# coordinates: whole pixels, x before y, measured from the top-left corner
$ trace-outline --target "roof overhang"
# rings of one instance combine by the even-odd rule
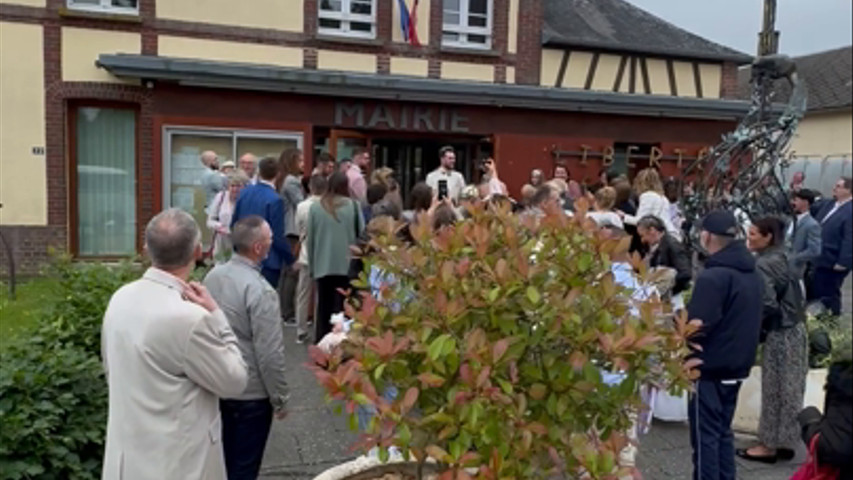
[[[333,71],[311,70],[275,66],[125,54],[101,54],[96,64],[118,77],[173,82],[183,86],[217,88],[384,100],[391,100],[562,111],[645,116],[724,120],[738,120],[747,112],[748,103],[741,100],[688,98],[603,92],[444,80]]]
[[[634,46],[614,43],[589,41],[574,39],[566,39],[558,34],[543,34],[542,43],[544,47],[564,49],[599,50],[617,53],[628,53],[648,57],[660,57],[699,61],[722,62],[732,62],[739,66],[751,64],[756,57],[748,55],[735,53],[731,54],[710,52],[685,52],[678,49],[658,48],[641,45]]]

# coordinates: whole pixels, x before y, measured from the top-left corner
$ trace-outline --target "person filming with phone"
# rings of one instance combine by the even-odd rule
[[[456,155],[453,147],[449,146],[445,146],[439,150],[440,160],[440,167],[427,175],[426,179],[426,183],[432,190],[438,194],[439,200],[446,198],[450,198],[454,203],[458,201],[460,193],[466,185],[465,179],[461,173],[454,170],[456,159]]]

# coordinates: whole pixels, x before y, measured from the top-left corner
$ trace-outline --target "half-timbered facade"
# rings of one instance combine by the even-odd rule
[[[288,146],[302,147],[309,162],[322,150],[344,158],[358,145],[372,148],[375,166],[392,166],[407,190],[437,164],[437,150],[447,143],[457,148],[460,168],[472,182],[477,176],[475,159],[486,152],[495,155],[503,181],[516,193],[533,167],[551,171],[556,163],[565,164],[578,181],[591,180],[602,167],[626,171],[653,164],[669,175],[717,141],[745,111],[745,103],[736,99],[736,68],[751,58],[698,37],[619,0],[405,0],[412,12],[402,12],[397,0],[259,0],[237,3],[226,0],[0,0],[0,226],[23,270],[32,272],[51,245],[85,258],[115,258],[141,252],[142,227],[159,209],[179,205],[203,220],[203,199],[197,184],[202,150],[215,150],[222,160],[235,160],[244,153],[275,155]],[[414,28],[402,28],[403,13],[411,15]]]

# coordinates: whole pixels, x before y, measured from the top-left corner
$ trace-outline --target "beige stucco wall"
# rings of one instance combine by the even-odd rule
[[[515,67],[509,66],[507,67],[506,68],[506,83],[509,84],[515,84],[516,82],[516,71]]]
[[[156,0],[156,10],[158,18],[247,27],[263,28],[299,32],[303,32],[303,0],[254,0],[245,3],[235,2],[231,0]]]
[[[0,4],[7,4],[22,5],[36,7],[46,7],[46,0],[1,0]]]
[[[377,69],[377,65],[376,56],[369,54],[356,53],[328,50],[318,50],[318,68],[322,70],[332,70],[371,73],[376,73]]]
[[[696,87],[692,63],[675,61],[673,62],[677,89],[677,93],[679,97],[696,97]]]
[[[106,30],[69,27],[62,27],[62,80],[68,81],[116,82],[120,83],[125,82],[105,70],[96,66],[95,62],[101,54],[111,54],[118,53],[141,54],[141,35],[137,33]]]
[[[45,103],[43,61],[43,35],[41,25],[0,22],[0,71],[2,75],[0,82],[0,202],[3,206],[0,210],[0,225],[47,225],[47,200],[45,155],[33,155],[33,147],[45,148]]]
[[[621,61],[621,57],[617,55],[601,54],[599,60],[591,88],[592,90],[611,91],[615,82],[619,66]]]
[[[564,54],[564,50],[550,49],[542,49],[540,71],[540,85],[544,87],[554,87],[555,85],[561,62]]]
[[[658,95],[671,95],[671,92],[666,61],[659,59],[650,59],[652,58],[646,60],[650,83],[651,93]]]
[[[491,65],[478,64],[459,62],[442,62],[441,71],[441,79],[477,81],[492,83],[494,80],[494,67]]]
[[[183,37],[169,36],[161,36],[158,40],[158,52],[160,56],[169,57],[201,59],[227,62],[250,63],[294,67],[303,67],[302,48],[286,47],[214,40],[207,40]]]
[[[800,124],[793,140],[791,149],[794,154],[800,156],[821,156],[843,154],[853,154],[853,111],[849,110],[839,112],[808,114]]]
[[[390,72],[394,75],[402,75],[422,77],[428,77],[428,60],[422,59],[399,57],[391,57],[390,62]]]
[[[700,71],[702,86],[703,98],[720,98],[721,87],[722,67],[723,66],[715,64],[700,64]]]
[[[563,86],[567,88],[575,88],[584,89],[589,70],[592,62],[593,54],[581,51],[573,51],[570,56],[563,82]]]
[[[518,32],[519,0],[510,0],[509,4],[508,21],[508,53],[516,53],[517,49]]]
[[[430,0],[421,0],[418,5],[416,23],[416,27],[419,41],[423,45],[429,45],[429,22]],[[400,10],[398,0],[393,0],[392,33],[392,40],[395,42],[404,42],[400,25]],[[411,10],[412,0],[405,0]]]

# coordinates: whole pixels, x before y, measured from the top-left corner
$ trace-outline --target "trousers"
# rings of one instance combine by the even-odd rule
[[[297,334],[308,334],[308,319],[310,315],[311,302],[314,289],[314,283],[312,279],[307,265],[299,265],[298,270],[298,280],[296,292],[296,308]]]
[[[271,428],[273,413],[273,408],[268,399],[254,400],[232,400],[220,399],[220,411],[222,419],[222,443],[228,480],[254,480],[258,477],[265,448]]]
[[[296,295],[298,279],[298,272],[290,266],[283,266],[279,284],[280,308],[282,317],[286,322],[295,319],[296,315]],[[290,247],[291,251],[295,253],[299,240],[297,236],[288,236],[287,240]]]
[[[820,300],[828,310],[829,310],[836,316],[841,314],[841,289],[845,279],[850,271],[837,271],[831,268],[823,267],[817,267],[814,274],[812,286],[813,295],[815,300]]]
[[[348,276],[333,275],[317,278],[317,313],[315,317],[315,344],[320,342],[324,336],[332,331],[331,323],[330,322],[332,315],[342,312],[345,298],[339,291],[339,289],[345,289],[349,287],[350,282]]]
[[[741,381],[725,382],[718,380],[698,380],[695,385],[696,391],[690,395],[688,413],[690,428],[690,439],[693,452],[692,456],[694,465],[693,480],[736,480],[734,441],[731,425],[736,407]]]

